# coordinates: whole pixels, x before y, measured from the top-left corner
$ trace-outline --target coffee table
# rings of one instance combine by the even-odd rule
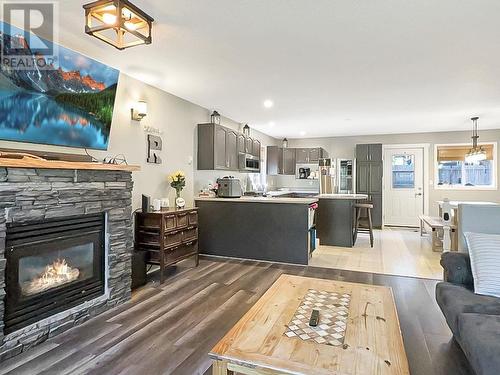
[[[409,374],[409,370],[397,314],[391,289],[385,287],[295,276],[285,274],[280,277],[244,316],[209,353],[213,361],[213,374],[217,375],[238,373],[251,375],[264,374],[312,374],[316,375],[329,374]],[[321,310],[319,325],[314,328],[308,326],[310,312],[313,308]]]

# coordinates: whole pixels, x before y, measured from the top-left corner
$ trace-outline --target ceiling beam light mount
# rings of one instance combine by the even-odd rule
[[[144,44],[151,44],[152,40],[151,33],[154,19],[136,6],[127,0],[99,0],[83,5],[85,12],[85,32],[111,45],[120,50],[131,47]]]

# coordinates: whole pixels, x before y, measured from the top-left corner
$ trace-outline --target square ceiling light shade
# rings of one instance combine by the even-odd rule
[[[153,18],[133,4],[126,0],[100,0],[84,5],[86,22],[85,28],[85,32],[115,47],[120,50],[142,44],[151,44],[152,40],[151,35]]]

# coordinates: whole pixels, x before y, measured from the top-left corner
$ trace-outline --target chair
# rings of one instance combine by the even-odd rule
[[[355,230],[353,236],[353,243],[355,244],[357,238],[358,232],[369,233],[370,237],[370,244],[373,249],[373,244],[374,240],[373,233],[372,217],[371,212],[373,208],[373,203],[368,202],[366,203],[355,203],[354,205],[356,221],[355,222]],[[360,223],[361,213],[363,209],[367,209],[368,224],[368,228],[360,227]]]

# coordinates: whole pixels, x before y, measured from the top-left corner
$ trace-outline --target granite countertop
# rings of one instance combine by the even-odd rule
[[[335,199],[354,200],[364,200],[368,199],[368,195],[364,194],[320,194],[316,196],[316,198],[323,199]]]
[[[196,197],[194,201],[207,201],[228,202],[251,203],[272,203],[281,204],[285,203],[290,204],[311,204],[317,202],[319,198],[291,198],[269,197],[259,197],[243,196],[239,198],[229,198],[207,197]]]
[[[313,196],[317,195],[318,191],[316,190],[296,189],[291,189],[289,190],[279,190],[269,191],[265,194],[268,196],[274,197],[278,197],[282,195],[293,194],[310,194]]]

